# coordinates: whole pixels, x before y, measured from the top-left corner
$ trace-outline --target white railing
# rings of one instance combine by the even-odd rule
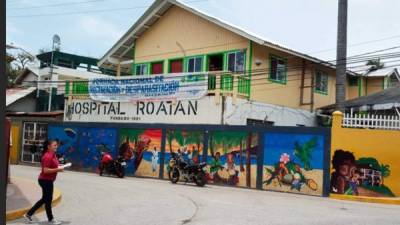
[[[386,129],[396,130],[400,130],[400,117],[391,115],[392,116],[382,115],[368,115],[370,114],[362,115],[357,114],[345,113],[343,118],[342,125],[343,127],[360,128]]]

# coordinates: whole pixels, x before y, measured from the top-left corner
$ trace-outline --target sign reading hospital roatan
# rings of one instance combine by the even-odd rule
[[[99,122],[138,123],[158,123],[181,124],[220,124],[222,111],[221,104],[216,104],[214,97],[205,97],[195,100],[160,101],[148,101],[126,102],[104,102],[94,101],[89,99],[85,100],[79,99],[74,100],[68,105],[66,104],[64,116],[64,121],[69,122]]]
[[[192,100],[199,99],[206,95],[207,91],[207,74],[194,73],[192,74],[184,73],[183,74],[153,75],[136,76],[128,78],[97,78],[89,80],[89,92],[91,99],[104,102],[124,102],[147,101],[180,100]]]

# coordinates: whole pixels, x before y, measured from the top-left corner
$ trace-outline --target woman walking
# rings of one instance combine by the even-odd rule
[[[56,151],[58,147],[58,142],[55,140],[50,140],[44,143],[44,148],[42,157],[41,164],[42,169],[38,179],[39,184],[42,189],[42,197],[28,212],[25,217],[29,222],[33,222],[31,217],[36,211],[38,209],[44,204],[48,220],[50,224],[61,224],[61,222],[54,219],[51,206],[52,202],[54,185],[53,185],[56,178],[58,172],[63,172],[63,167],[59,167],[59,162],[56,156]]]

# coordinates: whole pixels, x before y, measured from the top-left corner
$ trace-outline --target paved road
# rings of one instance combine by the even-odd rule
[[[59,175],[55,185],[63,192],[62,201],[54,210],[55,216],[66,224],[77,225],[122,225],[126,224],[155,225],[245,225],[249,224],[272,225],[325,225],[349,225],[353,224],[362,225],[376,224],[383,225],[400,225],[400,206],[342,201],[325,198],[236,188],[213,186],[201,188],[190,185],[174,185],[166,181],[151,179],[128,178],[122,179],[106,177],[100,177],[95,174],[72,172],[68,171]],[[12,176],[35,179],[40,169],[23,166],[13,166],[11,170]],[[45,221],[45,213],[39,213],[36,218],[41,221]],[[8,223],[9,224],[24,224],[21,220]],[[43,222],[38,224],[47,224]]]

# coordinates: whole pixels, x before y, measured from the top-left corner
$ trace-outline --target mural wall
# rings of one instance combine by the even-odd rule
[[[400,197],[400,153],[399,149],[400,143],[400,131],[371,129],[341,128],[341,122],[342,120],[341,115],[334,115],[332,131],[331,166],[331,177],[330,192],[334,194],[353,195],[373,197]]]
[[[117,130],[112,128],[105,129],[103,128],[79,128],[79,140],[78,149],[81,166],[84,170],[88,170],[93,172],[97,171],[99,163],[101,159],[101,153],[103,152],[110,153],[114,158],[117,154],[116,148],[117,138]]]
[[[257,158],[258,138],[256,134],[249,135],[249,132],[225,131],[211,131],[209,137],[207,162],[208,166],[208,179],[210,184],[217,184],[256,188],[257,170]]]
[[[322,195],[323,191],[323,161],[324,157],[323,153],[324,145],[324,139],[322,135],[295,134],[281,133],[266,133],[264,136],[264,157],[263,180],[263,189],[270,190],[308,194],[311,195]]]
[[[171,129],[167,130],[166,137],[165,157],[164,174],[164,179],[168,179],[169,164],[168,163],[171,157],[171,151],[176,153],[180,152],[186,160],[189,160],[195,164],[200,162],[203,152],[203,147],[204,131],[198,131],[176,130]]]
[[[185,159],[195,163],[199,163],[205,160],[207,164],[207,179],[209,184],[256,188],[257,182],[262,185],[262,189],[316,195],[322,195],[324,190],[323,179],[324,158],[324,152],[325,138],[324,134],[292,133],[275,132],[265,133],[259,137],[257,133],[251,133],[243,131],[209,131],[208,136],[207,151],[205,152],[204,138],[205,130],[167,129],[165,135],[165,156],[163,160],[161,147],[162,137],[162,129],[106,128],[94,128],[54,125],[48,125],[48,138],[60,140],[60,145],[58,151],[65,156],[66,160],[73,163],[72,170],[97,171],[102,152],[109,152],[115,159],[119,156],[124,157],[127,163],[126,175],[158,178],[160,174],[160,166],[162,159],[164,166],[164,179],[168,179],[169,163],[171,152],[180,152]],[[353,153],[354,149],[344,146],[352,151],[335,151],[331,190],[337,193],[364,193],[362,188],[355,188],[354,183],[372,186],[375,191],[377,185],[389,195],[395,195],[391,188],[384,186],[395,166],[380,158],[370,154],[361,156]],[[340,176],[345,169],[359,177],[352,182],[348,175]],[[262,171],[261,175],[257,173],[257,164]],[[261,137],[263,146],[258,146]]]
[[[119,155],[124,157],[127,161],[127,166],[126,175],[132,175],[159,178],[159,172],[161,144],[162,129],[120,129],[120,136],[118,152]]]
[[[83,162],[80,157],[78,149],[78,143],[79,129],[75,127],[62,126],[58,126],[48,125],[48,139],[57,139],[59,142],[59,146],[57,150],[58,153],[63,155],[66,160],[72,163],[71,169],[78,170],[83,170]]]
[[[89,171],[96,172],[101,156],[101,152],[106,152],[111,153],[114,157],[116,154],[117,130],[112,128],[105,129],[103,128],[80,128],[64,126],[55,126],[49,125],[48,130],[48,139],[55,139],[59,140],[59,147],[57,151],[58,153],[63,155],[67,161],[72,162],[72,169],[82,171]]]

